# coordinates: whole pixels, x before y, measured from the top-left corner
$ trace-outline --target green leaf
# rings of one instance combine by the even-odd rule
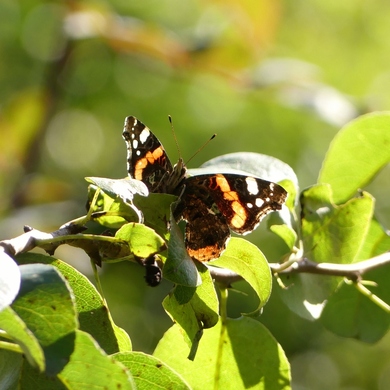
[[[9,389],[19,389],[18,384],[23,363],[25,362],[21,354],[2,349],[0,349],[0,389],[8,390]]]
[[[194,262],[189,256],[185,247],[183,235],[172,216],[171,221],[171,226],[170,239],[168,247],[168,255],[163,270],[164,278],[176,284],[177,284],[189,287],[196,287],[202,282]]]
[[[369,227],[366,238],[362,246],[356,260],[365,260],[383,253],[390,250],[390,236],[380,224],[377,220],[373,219]]]
[[[170,208],[171,204],[177,200],[177,197],[169,194],[151,193],[148,197],[136,196],[134,199],[134,203],[142,212],[144,216],[144,223],[151,228],[156,231],[159,235],[167,240],[169,239],[169,231],[167,221],[171,220],[170,219]]]
[[[266,328],[259,322],[247,317],[234,320],[228,318],[223,326],[220,321],[215,327],[205,330],[195,360],[191,361],[186,358],[189,348],[182,338],[180,329],[176,324],[166,332],[154,351],[154,355],[163,361],[185,378],[192,388],[205,390],[212,389],[262,389],[271,390],[290,389],[290,369],[288,361],[281,347]]]
[[[127,242],[129,244],[130,250],[134,255],[140,258],[146,258],[153,254],[160,252],[166,248],[165,241],[152,229],[144,225],[136,223],[130,223],[121,227],[117,232],[115,236],[117,238]]]
[[[114,324],[109,311],[103,299],[94,286],[86,277],[74,268],[66,263],[55,258],[44,255],[31,253],[26,253],[17,257],[19,263],[34,263],[38,262],[47,264],[51,264],[56,267],[67,280],[73,291],[81,330],[85,331],[92,335],[106,353],[110,354],[121,351],[127,351],[131,350],[131,342],[127,333]]]
[[[341,279],[342,278],[330,277],[324,277],[323,275],[301,274],[295,274],[283,275],[279,275],[285,287],[283,288],[277,285],[277,290],[284,303],[288,306],[288,308],[303,318],[311,321],[316,320],[321,316],[325,301],[336,288]]]
[[[347,124],[336,136],[332,142],[323,163],[317,183],[326,183],[330,184],[333,190],[334,201],[338,204],[346,201],[360,189],[370,182],[380,169],[390,161],[390,134],[389,130],[390,126],[390,112],[384,112],[380,113],[374,113],[362,116]]]
[[[18,315],[14,311],[11,307],[8,307],[0,313],[0,329],[4,330],[13,341],[19,345],[28,361],[32,366],[37,367],[42,372],[45,368],[44,352],[37,339]]]
[[[94,221],[95,221],[103,226],[114,229],[119,228],[125,223],[133,221],[138,221],[142,220],[142,216],[139,210],[131,203],[125,202],[122,198],[109,195],[102,191],[100,191],[94,208],[93,209],[94,212],[101,212],[98,217],[94,216]],[[88,202],[90,204],[98,188],[91,184],[88,188]]]
[[[189,385],[184,380],[181,376],[160,360],[150,355],[145,354],[141,352],[129,352],[125,353],[118,353],[111,356],[115,359],[120,362],[131,372],[138,390],[153,390],[170,389],[181,390],[190,389]]]
[[[374,207],[374,200],[369,194],[365,193],[358,197],[352,199],[342,205],[338,206],[333,204],[332,192],[330,186],[326,184],[314,186],[304,191],[301,196],[302,212],[302,232],[305,256],[311,260],[317,262],[350,263],[355,260],[368,234]]]
[[[21,277],[19,268],[13,259],[4,252],[3,247],[0,247],[0,312],[5,308],[10,305],[15,298],[18,293],[20,286],[20,281]]]
[[[220,258],[210,263],[210,265],[226,268],[231,270],[243,277],[243,279],[247,281],[254,290],[260,301],[260,303],[256,311],[258,311],[265,305],[269,298],[272,287],[272,278],[270,269],[267,260],[258,247],[244,239],[235,237],[230,239],[227,248]]]
[[[293,229],[289,226],[286,224],[274,224],[270,226],[270,230],[281,238],[285,243],[289,249],[290,250],[291,250],[295,247],[297,240],[298,236],[294,229]]]
[[[17,298],[12,305],[13,310],[17,313],[38,340],[44,351],[46,363],[46,372],[53,374],[59,372],[63,367],[72,352],[73,346],[72,334],[78,325],[73,295],[68,284],[63,276],[52,266],[44,264],[29,264],[20,266],[22,279],[21,288]]]
[[[73,334],[74,342],[74,348],[69,361],[64,368],[58,375],[53,377],[38,373],[29,366],[24,368],[20,383],[20,387],[26,390],[33,390],[37,389],[44,390],[55,390],[70,389],[85,390],[89,389],[114,390],[121,389],[125,390],[136,389],[135,383],[127,369],[121,364],[111,357],[106,355],[88,333],[77,330]]]
[[[102,190],[107,194],[113,198],[119,197],[125,201],[130,201],[134,198],[134,194],[139,194],[146,197],[149,193],[147,186],[141,181],[130,178],[116,179],[105,178],[97,177],[86,177],[85,180],[90,183],[94,184]]]
[[[207,267],[200,263],[196,263],[202,282],[197,288],[191,287],[187,287],[178,285],[173,292],[166,297],[163,302],[163,307],[173,320],[182,328],[185,339],[188,345],[192,346],[198,342],[200,332],[205,328],[213,327],[218,321],[219,302],[211,276]]]
[[[340,336],[354,338],[369,343],[374,343],[381,339],[389,330],[390,324],[390,315],[382,309],[366,296],[359,292],[353,284],[349,284],[342,282],[334,294],[331,295],[324,309],[321,317],[321,321],[327,329]],[[377,287],[370,286],[369,289],[387,303],[390,304],[390,292],[388,288],[388,281],[390,277],[390,266],[388,265],[376,270],[370,272],[365,275],[368,280],[377,282]]]

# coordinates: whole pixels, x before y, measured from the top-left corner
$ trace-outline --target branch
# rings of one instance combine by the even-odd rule
[[[53,254],[55,250],[62,242],[50,243],[43,245],[39,245],[39,241],[45,240],[46,242],[62,236],[73,235],[85,230],[86,228],[82,226],[73,224],[68,224],[51,233],[46,233],[32,228],[28,226],[24,226],[25,233],[17,237],[7,240],[0,241],[0,247],[3,247],[4,252],[10,256],[13,257],[21,253],[27,252],[39,246],[46,250],[49,254]]]
[[[270,263],[269,265],[273,274],[284,274],[305,273],[332,276],[345,277],[353,281],[357,281],[361,279],[365,273],[390,263],[390,251],[372,258],[357,263],[347,264],[325,263],[316,263],[305,258],[295,262],[290,267],[286,268],[283,267],[283,263]],[[229,270],[210,266],[209,268],[212,276],[216,281],[229,285],[234,282],[241,280],[243,278]]]

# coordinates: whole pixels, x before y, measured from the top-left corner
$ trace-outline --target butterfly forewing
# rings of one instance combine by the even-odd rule
[[[133,178],[144,182],[148,188],[150,192],[159,193],[173,193],[173,192],[185,175],[185,168],[183,164],[173,167],[164,148],[158,139],[147,126],[133,116],[129,116],[125,120],[124,130],[122,135],[126,142],[128,153],[127,158],[129,175]]]

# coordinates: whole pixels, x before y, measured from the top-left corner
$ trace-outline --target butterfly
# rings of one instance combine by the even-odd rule
[[[280,210],[286,199],[287,193],[283,187],[275,183],[250,176],[228,173],[224,174],[220,173],[189,176],[182,158],[173,166],[162,144],[149,128],[132,115],[125,119],[123,135],[128,150],[127,161],[128,172],[131,178],[142,181],[152,193],[164,193],[176,195],[180,198],[173,215],[177,221],[182,219],[186,221],[185,234],[185,246],[190,257],[199,261],[204,262],[219,258],[221,254],[226,248],[227,242],[231,235],[230,230],[236,233],[244,235],[254,230],[264,216],[273,211]]]

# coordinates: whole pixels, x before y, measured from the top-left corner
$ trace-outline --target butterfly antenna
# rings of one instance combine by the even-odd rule
[[[186,161],[186,165],[201,151],[209,144],[209,142],[213,140],[213,139],[218,135],[214,133],[200,148],[198,148],[194,154]]]
[[[168,116],[171,127],[172,132],[176,145],[178,152],[179,157],[181,160],[181,155],[179,146],[175,131],[174,129],[172,117],[169,114]]]
[[[185,165],[186,165],[202,150],[207,146],[209,142],[215,138],[217,134],[213,134],[195,153],[186,161]],[[180,158],[181,156],[180,150],[179,146],[174,128],[172,118],[169,114],[168,116],[171,126],[172,131],[175,141],[179,156]]]

